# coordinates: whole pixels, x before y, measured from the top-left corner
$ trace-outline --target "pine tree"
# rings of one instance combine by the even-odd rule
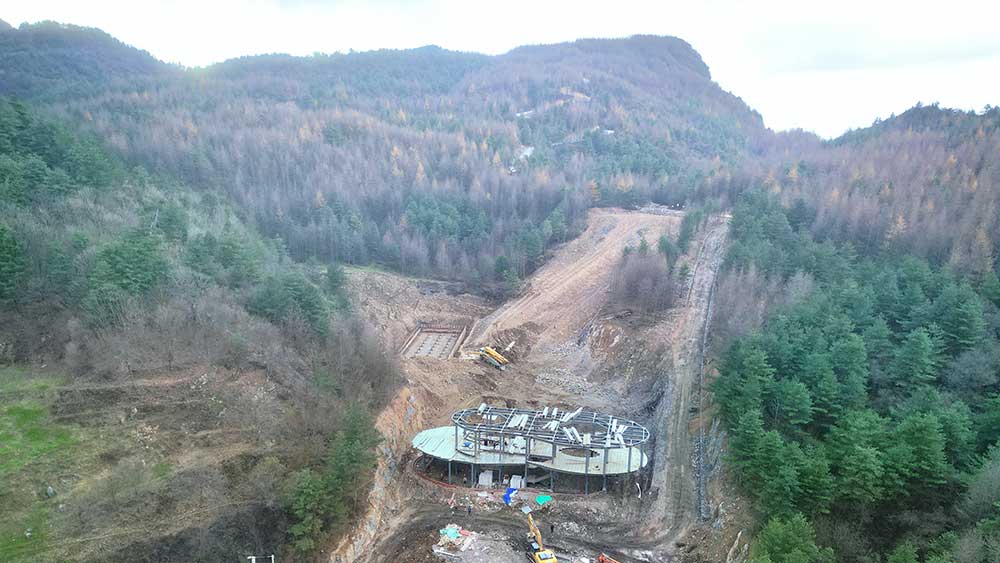
[[[930,384],[936,379],[937,356],[934,344],[927,329],[920,327],[908,333],[897,352],[891,368],[892,381],[896,387],[911,389],[915,386]]]
[[[883,493],[884,455],[878,447],[886,441],[882,418],[872,411],[857,411],[846,414],[831,430],[827,438],[827,452],[836,485],[835,489],[837,497],[864,503],[871,503],[881,498]]]
[[[757,477],[751,473],[754,464],[761,454],[762,448],[761,442],[764,434],[763,422],[761,412],[756,409],[751,409],[742,413],[732,428],[729,440],[729,461],[740,473],[740,478],[752,480]]]
[[[321,477],[309,469],[305,469],[293,475],[285,503],[289,513],[296,521],[289,529],[292,539],[292,545],[298,552],[305,553],[313,551],[325,527],[325,518],[326,508],[329,503],[329,493]]]
[[[982,279],[980,283],[980,294],[986,299],[990,301],[995,305],[1000,306],[1000,278],[995,271],[989,270],[982,275]]]
[[[977,450],[981,451],[996,445],[1000,445],[1000,395],[994,395],[985,401],[974,420],[974,424],[976,431],[976,446]]]
[[[886,320],[882,315],[878,315],[872,322],[870,326],[865,329],[862,335],[865,347],[870,359],[878,365],[884,367],[891,362],[893,355],[893,347],[890,338],[892,333]]]
[[[346,279],[346,274],[342,265],[336,262],[332,262],[327,266],[326,273],[326,290],[332,295],[338,295],[344,286]]]
[[[723,415],[731,423],[735,423],[742,413],[755,409],[759,411],[763,411],[763,393],[773,380],[774,369],[769,365],[766,354],[760,348],[750,345],[734,347],[723,364],[722,375],[715,383],[716,400],[723,406]]]
[[[912,414],[903,419],[893,434],[896,443],[909,448],[912,453],[912,464],[905,473],[910,476],[910,485],[924,491],[945,484],[950,473],[945,450],[945,437],[938,419],[934,414]]]
[[[798,469],[798,474],[801,491],[797,504],[798,508],[803,512],[811,515],[828,513],[834,490],[834,483],[827,457],[822,447],[810,446],[805,451]]]
[[[765,514],[777,516],[785,516],[792,513],[801,494],[801,485],[799,479],[799,466],[803,462],[801,451],[796,444],[791,446],[784,442],[778,432],[771,430],[763,434],[758,445],[758,450],[750,465],[750,473],[756,477],[757,486],[753,490],[758,505]]]
[[[905,330],[911,331],[927,323],[931,318],[931,304],[920,285],[913,283],[906,284],[901,292],[897,308],[897,316],[900,320],[900,326]]]
[[[290,528],[295,550],[306,553],[313,551],[326,531],[344,526],[358,501],[355,493],[360,489],[359,483],[373,467],[377,458],[373,449],[382,440],[365,410],[358,405],[347,409],[340,429],[331,440],[321,469],[304,469],[294,476],[286,496],[286,507],[295,521]]]
[[[802,378],[808,384],[812,400],[812,409],[816,422],[825,427],[832,423],[839,415],[841,408],[840,390],[833,367],[831,355],[826,353],[812,353],[807,356],[802,367]]]
[[[767,405],[772,424],[779,427],[804,427],[812,420],[813,404],[809,391],[803,383],[790,380],[782,380],[768,384],[767,392]]]
[[[834,561],[834,554],[830,548],[820,548],[816,545],[815,532],[808,520],[799,513],[786,519],[772,518],[754,539],[751,547],[749,562],[760,563],[767,561],[774,563],[825,563]]]
[[[657,248],[659,253],[664,256],[667,262],[669,271],[672,271],[677,259],[680,255],[680,252],[676,245],[664,234],[659,237]]]
[[[919,563],[915,546],[908,542],[906,542],[896,547],[888,557],[885,563]]]
[[[840,399],[843,407],[850,409],[862,408],[867,404],[869,372],[868,355],[864,340],[860,335],[852,334],[835,342],[831,347],[831,358],[840,388]]]
[[[23,246],[17,239],[12,231],[4,225],[0,225],[0,304],[8,303],[14,298],[18,283],[25,267],[26,259]]]
[[[983,335],[985,324],[983,318],[982,303],[971,287],[965,284],[959,286],[955,284],[949,284],[934,303],[933,314],[942,331],[945,347],[948,353],[953,356],[974,346]]]
[[[91,280],[92,286],[114,285],[134,295],[146,293],[166,281],[170,271],[170,266],[163,254],[158,239],[140,234],[135,234],[121,241],[112,244],[103,249],[97,256],[97,263]]]

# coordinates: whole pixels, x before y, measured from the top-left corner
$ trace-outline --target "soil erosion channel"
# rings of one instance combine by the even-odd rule
[[[698,464],[691,425],[701,367],[701,344],[728,225],[722,218],[711,218],[701,229],[678,265],[691,271],[672,309],[658,315],[638,315],[609,303],[610,289],[625,246],[636,247],[643,238],[654,248],[661,234],[676,238],[683,214],[671,211],[647,212],[593,209],[583,234],[558,248],[528,280],[524,293],[493,310],[480,298],[456,292],[446,284],[363,270],[349,271],[349,286],[388,347],[399,350],[417,325],[468,328],[462,352],[451,358],[409,357],[400,360],[408,383],[376,420],[384,438],[367,513],[354,531],[329,553],[330,562],[436,561],[430,547],[438,540],[438,530],[452,521],[517,551],[526,531],[523,515],[507,508],[478,506],[473,515],[454,514],[447,503],[477,504],[476,490],[441,486],[420,477],[414,469],[410,441],[421,429],[448,424],[452,411],[485,403],[534,408],[550,405],[591,409],[640,421],[653,433],[650,464],[636,477],[644,492],[640,500],[635,487],[622,485],[589,495],[560,495],[542,516],[561,561],[608,551],[626,561],[672,561],[679,541],[698,519]],[[506,341],[517,360],[502,372],[470,358],[479,345]],[[487,560],[504,563],[504,550],[494,550]],[[523,549],[513,561],[523,561]]]

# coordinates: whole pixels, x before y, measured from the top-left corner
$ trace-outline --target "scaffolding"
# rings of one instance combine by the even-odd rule
[[[470,466],[471,483],[478,484],[481,469],[524,466],[522,480],[529,481],[529,469],[547,470],[550,488],[554,488],[556,475],[560,473],[584,476],[584,492],[589,493],[590,477],[602,477],[603,487],[606,491],[608,476],[626,475],[643,468],[649,461],[642,447],[650,438],[649,430],[633,421],[580,408],[573,410],[546,407],[541,410],[498,407],[483,404],[476,408],[457,411],[451,417],[452,425],[423,431],[414,438],[413,446],[427,456],[448,462],[448,483],[452,482],[454,463]]]

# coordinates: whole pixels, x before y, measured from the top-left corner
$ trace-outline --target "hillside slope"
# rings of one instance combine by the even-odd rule
[[[0,525],[0,561],[212,561],[259,548],[288,555],[287,532],[298,518],[286,509],[285,491],[294,488],[300,468],[317,466],[329,438],[344,429],[345,412],[379,407],[395,387],[395,369],[347,309],[336,267],[307,269],[290,261],[278,242],[264,240],[222,201],[140,168],[128,169],[93,138],[76,135],[63,124],[43,118],[23,103],[0,100],[0,362],[14,366],[0,370]],[[363,467],[354,470],[355,488],[364,488]]]
[[[650,200],[681,205],[696,186],[744,157],[750,139],[763,131],[759,116],[714,83],[696,51],[675,38],[635,37],[522,48],[496,57],[451,52],[437,48],[301,57],[273,55],[232,60],[203,70],[136,69],[133,83],[120,84],[110,72],[104,90],[94,95],[52,96],[26,86],[16,92],[44,97],[50,110],[97,133],[132,163],[226,194],[264,235],[283,237],[293,258],[380,264],[407,273],[500,284],[534,270],[545,249],[582,230],[586,207],[593,205],[630,206]],[[0,60],[0,71],[28,85],[45,81],[45,75],[18,57]],[[7,41],[44,59],[63,52],[33,49],[35,35],[58,30],[26,28],[7,34]],[[112,61],[143,59],[143,53],[118,44]],[[90,55],[83,42],[75,68],[89,68]],[[80,30],[68,28],[62,39],[69,44],[79,40]]]
[[[176,69],[157,60],[147,52],[129,47],[102,31],[96,29],[56,23],[50,21],[13,28],[0,20],[0,95],[53,101],[84,96],[99,95],[116,86],[125,83],[130,84],[174,73]]]

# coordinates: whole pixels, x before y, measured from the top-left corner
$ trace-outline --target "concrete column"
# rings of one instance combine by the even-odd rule
[[[523,480],[526,487],[527,484],[526,480],[528,472],[528,465],[529,457],[531,449],[531,440],[529,436],[525,436],[525,456],[524,469]]]
[[[552,455],[551,464],[554,468],[556,460],[557,450],[555,441],[553,441],[552,446]],[[554,492],[555,480],[555,474],[554,470],[550,469],[550,488],[552,492]]]
[[[471,484],[474,489],[478,486],[478,474],[477,467],[478,455],[480,448],[480,435],[478,431],[474,433],[475,438],[474,451],[474,460],[472,466],[472,474],[473,478]]]
[[[607,490],[607,469],[608,453],[609,449],[605,447],[603,450],[603,464],[602,468],[603,482],[603,491],[606,492]]]

